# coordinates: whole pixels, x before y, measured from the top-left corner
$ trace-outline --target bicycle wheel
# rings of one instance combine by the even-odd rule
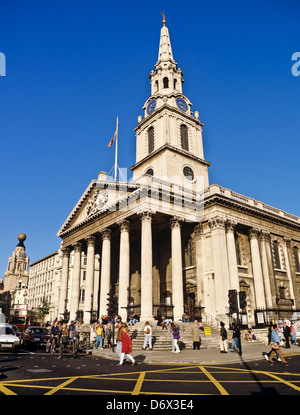
[[[50,351],[52,355],[53,354],[56,352],[56,345],[55,341],[53,341],[50,347]]]
[[[46,353],[49,353],[50,349],[50,340],[48,340],[46,346]]]

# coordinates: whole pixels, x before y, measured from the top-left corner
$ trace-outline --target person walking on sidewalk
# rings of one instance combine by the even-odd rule
[[[240,348],[240,340],[241,342],[240,335],[240,330],[237,324],[236,323],[232,323],[233,330],[233,334],[232,339],[233,339],[231,348],[231,352],[234,352],[235,350],[235,345],[239,350]]]
[[[290,342],[289,342],[291,331],[289,326],[288,326],[286,321],[284,321],[283,324],[283,333],[285,340],[285,346],[286,348],[290,348]]]
[[[287,363],[282,354],[280,347],[281,337],[278,332],[278,326],[275,324],[273,327],[273,329],[271,337],[271,342],[270,344],[272,349],[270,354],[268,360],[270,363],[273,363],[273,357],[276,355],[274,354],[278,354],[280,358],[282,363]]]
[[[100,345],[100,349],[103,349],[103,334],[104,330],[102,324],[100,324],[100,323],[96,325],[96,341],[94,347],[96,350],[98,346],[98,344]]]
[[[200,329],[199,324],[197,320],[196,321],[195,319],[194,324],[192,327],[192,336],[193,346],[193,350],[200,350],[200,345],[201,341],[200,336]]]
[[[122,321],[119,319],[118,318],[117,326],[118,328],[116,342],[116,352],[119,357],[121,357],[122,347],[122,339],[124,331],[125,331],[123,325]]]
[[[220,332],[220,352],[222,353],[226,353],[228,352],[227,335],[227,330],[226,330],[224,322],[221,322],[220,325],[221,325]]]
[[[125,354],[131,360],[132,364],[132,365],[136,365],[136,363],[135,359],[131,356],[132,350],[132,342],[128,331],[127,326],[124,322],[123,324],[122,331],[122,347],[120,356],[120,360],[117,366],[121,366],[124,365],[124,360]]]
[[[152,350],[152,328],[149,322],[148,321],[145,323],[144,332],[145,337],[144,339],[144,343],[142,349],[145,350],[147,346],[147,343],[149,343],[149,350]]]
[[[175,353],[180,353],[179,344],[178,346],[180,335],[180,329],[178,325],[174,323],[172,323],[171,326],[172,334],[174,342]]]

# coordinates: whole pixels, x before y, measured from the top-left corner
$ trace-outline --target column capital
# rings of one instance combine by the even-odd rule
[[[250,229],[249,232],[250,239],[258,239],[258,237],[260,233],[260,229],[258,228],[253,227],[253,228]]]
[[[70,251],[70,247],[63,247],[61,248],[62,256],[65,257],[69,257],[71,249]]]
[[[291,238],[287,237],[283,237],[283,239],[288,249],[290,247],[291,243]]]
[[[236,221],[232,219],[228,219],[225,223],[225,228],[227,232],[234,232],[237,225],[237,222]]]
[[[78,242],[75,242],[73,245],[74,251],[77,252],[81,252],[82,248],[82,243]]]
[[[139,212],[139,215],[142,221],[146,221],[151,222],[152,220],[153,215],[154,217],[155,212],[148,210],[143,211]]]
[[[217,215],[217,216],[214,217],[209,219],[208,222],[208,224],[211,230],[220,229],[221,229],[225,230],[225,221],[223,217]]]
[[[184,219],[180,217],[175,216],[170,219],[171,229],[180,228],[181,228],[181,223],[184,222]]]
[[[106,228],[104,229],[103,229],[101,233],[102,237],[102,240],[110,240],[111,238],[111,229],[107,228]]]
[[[265,230],[261,230],[260,235],[260,240],[263,241],[267,242],[270,241],[270,232],[269,232]]]
[[[125,219],[118,221],[118,225],[120,226],[120,231],[123,232],[129,232],[130,228],[130,221]]]
[[[90,235],[85,239],[86,241],[88,246],[94,246],[96,241],[96,237],[94,235]]]
[[[194,229],[194,233],[196,237],[203,235],[203,225],[204,224],[200,223],[196,225]]]

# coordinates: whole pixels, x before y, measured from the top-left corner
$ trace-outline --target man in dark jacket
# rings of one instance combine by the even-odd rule
[[[289,337],[290,339],[290,328],[286,323],[285,321],[283,324],[283,333],[285,340],[286,344],[285,345],[286,348],[290,348]]]
[[[234,352],[235,350],[235,345],[239,350],[239,351],[241,350],[240,337],[240,330],[237,324],[236,323],[232,323],[233,333],[232,339],[233,339],[231,348],[231,352]]]

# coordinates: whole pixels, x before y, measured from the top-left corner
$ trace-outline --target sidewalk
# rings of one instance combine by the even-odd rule
[[[228,353],[221,353],[219,348],[204,349],[196,350],[183,350],[179,353],[171,353],[171,346],[169,351],[141,350],[139,351],[133,350],[132,355],[138,363],[165,364],[228,364],[244,362],[256,360],[264,360],[263,353],[267,353],[271,350],[269,345],[265,345],[260,343],[250,342],[252,343],[245,342],[247,343],[242,343],[242,355],[240,356],[237,350],[235,352],[231,352],[229,346]],[[105,349],[101,350],[98,349],[89,351],[92,355],[115,360],[120,360],[117,354],[112,352],[112,349]],[[282,348],[283,354],[300,351],[298,346],[293,346],[289,349]]]

